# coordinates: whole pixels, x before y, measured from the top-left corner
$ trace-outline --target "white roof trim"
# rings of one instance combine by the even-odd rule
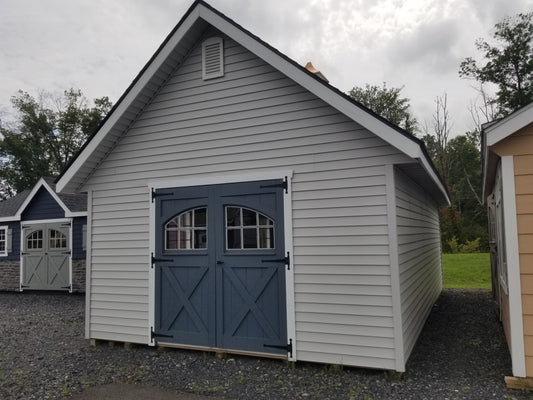
[[[515,133],[519,130],[533,122],[533,103],[530,104],[520,109],[499,121],[488,127],[484,130],[486,135],[486,145],[489,147],[497,143]]]
[[[174,48],[178,45],[192,25],[200,18],[204,20],[240,44],[315,95],[339,111],[364,127],[411,158],[421,160],[424,167],[447,199],[447,195],[438,176],[433,171],[431,167],[427,168],[430,163],[425,154],[422,154],[420,143],[404,135],[379,118],[360,107],[355,106],[352,102],[301,69],[224,16],[219,15],[202,2],[198,2],[182,21],[150,63],[138,78],[99,130],[60,178],[56,185],[57,191],[62,192],[99,147],[118,120],[130,106],[165,61]]]
[[[419,151],[419,144],[406,137],[387,124],[354,104],[326,86],[312,76],[307,74],[243,31],[220,16],[202,6],[199,8],[201,17],[215,27],[226,34],[259,57],[327,103],[369,130],[410,157],[416,158]]]
[[[126,112],[145,86],[162,65],[169,55],[192,25],[199,16],[199,11],[196,9],[191,12],[186,20],[181,25],[174,34],[149,65],[117,107],[101,127],[93,138],[87,144],[87,145],[65,172],[56,184],[57,191],[61,192],[79,169],[81,169],[90,156],[97,150],[101,142],[103,142],[110,131],[123,113]]]
[[[29,194],[19,208],[16,213],[13,217],[7,217],[0,219],[0,221],[6,220],[15,221],[20,221],[22,214],[26,208],[33,199],[37,192],[43,187],[44,187],[59,205],[65,213],[65,218],[80,216],[86,216],[88,212],[71,212],[66,206],[56,193],[42,177],[33,188]]]

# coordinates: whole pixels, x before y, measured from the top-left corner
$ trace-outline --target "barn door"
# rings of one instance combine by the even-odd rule
[[[154,257],[156,282],[155,339],[164,342],[211,347],[230,350],[283,354],[287,354],[285,280],[286,265],[283,232],[283,189],[280,181],[257,182],[159,190],[155,192],[156,212],[156,251]]]
[[[70,289],[70,245],[69,241],[70,235],[70,223],[49,223],[47,224],[36,224],[23,226],[23,234],[22,253],[23,265],[22,288],[26,289],[41,290],[61,290]]]
[[[204,188],[192,188],[188,189],[171,189],[159,190],[156,195],[157,226],[156,231],[156,250],[153,262],[155,269],[156,300],[155,317],[156,324],[155,329],[156,339],[170,342],[211,347],[215,347],[215,294],[214,273],[208,247],[212,239],[208,237],[211,224],[208,206],[208,191]]]

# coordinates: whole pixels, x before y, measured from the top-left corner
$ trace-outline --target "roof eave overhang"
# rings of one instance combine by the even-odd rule
[[[297,83],[339,111],[376,135],[406,155],[420,162],[433,181],[438,186],[447,202],[450,202],[447,193],[438,176],[431,167],[431,163],[422,148],[423,144],[415,138],[411,137],[393,126],[363,107],[355,105],[348,97],[305,70],[271,47],[202,1],[198,1],[190,9],[134,82],[96,134],[86,145],[73,162],[56,183],[56,191],[80,191],[80,182],[85,182],[94,169],[83,168],[89,159],[93,158],[96,165],[106,156],[96,152],[100,145],[106,138],[120,118],[129,108],[144,88],[196,21],[202,19],[231,38]]]

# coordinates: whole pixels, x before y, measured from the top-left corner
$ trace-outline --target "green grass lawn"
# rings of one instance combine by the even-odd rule
[[[471,254],[443,254],[443,262],[444,288],[480,288],[491,289],[490,257],[490,253],[473,253]]]

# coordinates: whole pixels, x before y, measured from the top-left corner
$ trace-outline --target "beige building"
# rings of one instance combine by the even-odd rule
[[[500,315],[511,354],[513,374],[515,378],[533,378],[533,102],[503,119],[486,125],[482,131],[483,171],[483,195],[489,210],[493,291],[499,305]],[[516,383],[527,384],[529,380],[519,380],[509,377],[508,384]]]

